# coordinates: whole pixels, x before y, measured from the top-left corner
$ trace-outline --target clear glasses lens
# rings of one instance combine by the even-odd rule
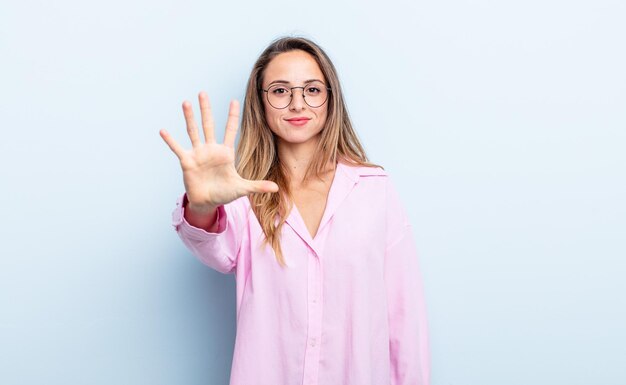
[[[268,102],[275,108],[279,109],[286,108],[291,103],[292,93],[302,89],[300,86],[293,89],[282,84],[277,84],[270,87],[267,92]],[[328,96],[328,91],[324,83],[318,82],[313,82],[305,84],[303,92],[304,100],[310,107],[316,108],[324,104]]]

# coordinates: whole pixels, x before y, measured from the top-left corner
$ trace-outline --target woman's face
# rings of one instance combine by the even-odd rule
[[[326,121],[328,100],[320,106],[315,108],[308,105],[303,98],[303,88],[293,88],[292,93],[292,100],[288,107],[279,110],[268,103],[267,92],[263,92],[263,100],[267,122],[273,133],[277,135],[279,141],[285,144],[299,144],[318,140],[321,131]],[[313,56],[303,50],[295,50],[279,54],[270,61],[264,71],[262,87],[267,90],[271,85],[280,84],[287,89],[293,87],[303,87],[313,80],[317,80],[326,84],[326,80]]]

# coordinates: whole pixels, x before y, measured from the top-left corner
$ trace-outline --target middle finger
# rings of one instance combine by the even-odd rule
[[[200,92],[198,97],[199,99],[201,113],[202,125],[206,143],[215,143],[214,128],[214,120],[213,120],[211,108],[208,96],[205,92]]]

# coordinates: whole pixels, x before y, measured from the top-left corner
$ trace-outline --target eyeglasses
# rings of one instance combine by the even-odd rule
[[[329,91],[332,89],[319,81],[309,82],[304,87],[288,87],[282,84],[275,84],[266,89],[261,90],[266,93],[269,104],[276,109],[283,109],[289,106],[293,98],[293,89],[302,89],[303,93],[303,99],[307,105],[313,108],[319,107],[325,103],[328,97]]]

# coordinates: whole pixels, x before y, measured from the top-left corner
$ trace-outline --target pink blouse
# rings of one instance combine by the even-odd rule
[[[219,228],[215,234],[192,226],[184,218],[185,195],[181,196],[173,213],[173,225],[184,243],[201,262],[222,273],[233,273],[236,279],[237,329],[231,373],[230,385],[429,385],[430,363],[426,309],[417,252],[407,214],[387,173],[380,168],[351,166],[338,162],[323,216],[316,235],[313,239],[295,205],[282,228],[281,245],[287,266],[281,269],[271,247],[262,245],[263,232],[246,196],[219,207]]]

